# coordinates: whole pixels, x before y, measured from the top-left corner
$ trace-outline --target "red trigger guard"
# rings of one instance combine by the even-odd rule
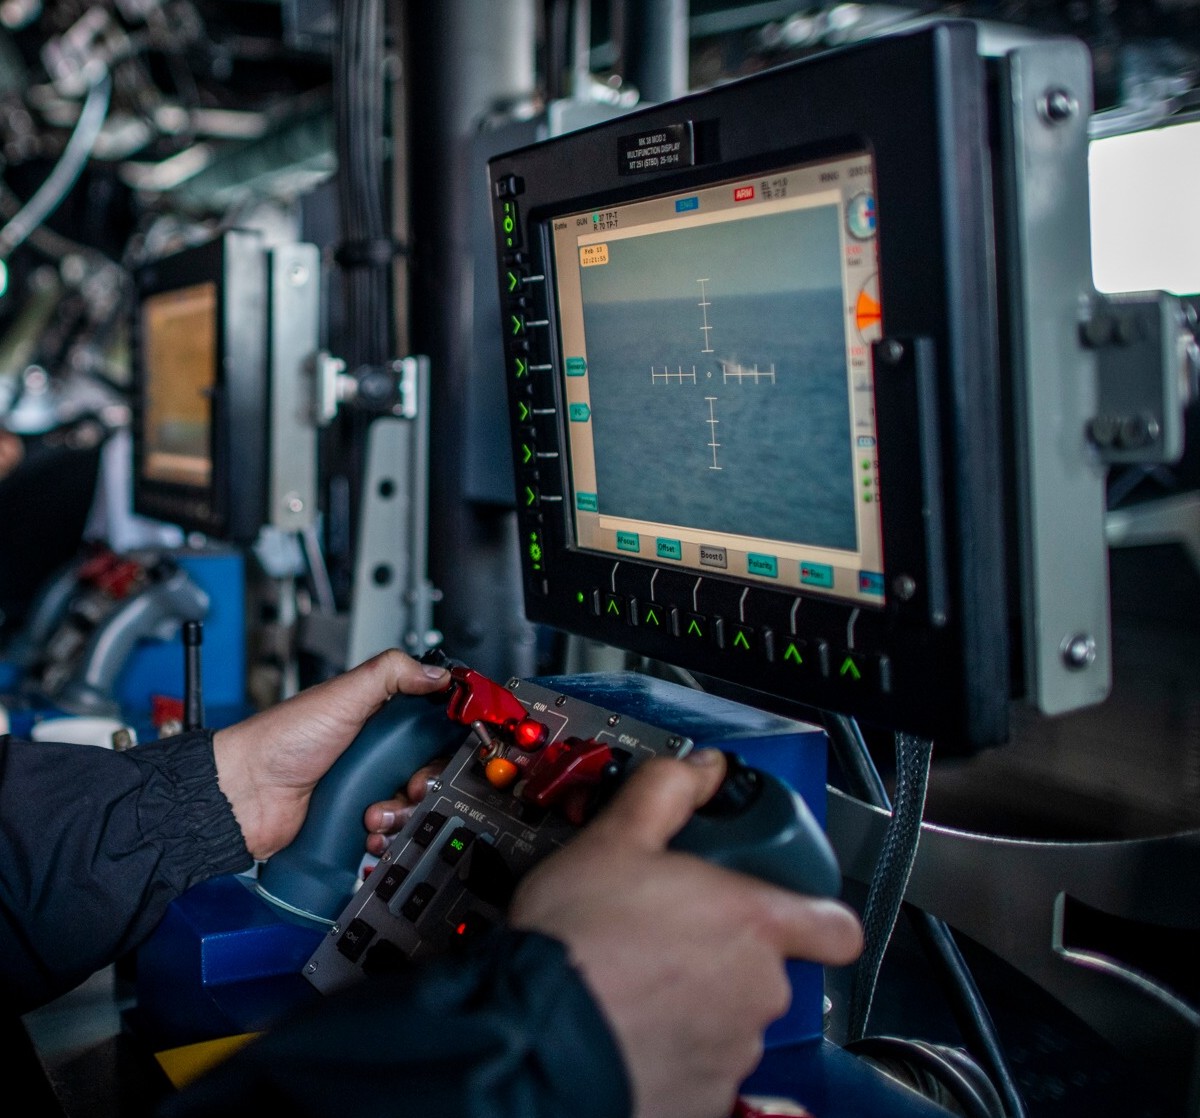
[[[447,706],[447,715],[455,721],[468,727],[477,721],[501,727],[513,722],[519,722],[526,718],[526,710],[510,691],[474,670],[460,666],[451,667],[452,684]]]

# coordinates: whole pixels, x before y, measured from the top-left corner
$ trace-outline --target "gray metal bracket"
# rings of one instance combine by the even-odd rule
[[[319,345],[320,299],[320,256],[318,246],[302,243],[279,245],[269,253],[271,285],[270,342],[270,460],[267,516],[270,525],[283,531],[299,531],[315,523],[317,500],[317,442],[314,421],[314,380],[310,367]]]
[[[1084,343],[1095,350],[1098,360],[1099,394],[1097,413],[1088,424],[1087,434],[1106,464],[1166,464],[1178,461],[1184,450],[1184,409],[1194,395],[1198,347],[1178,297],[1157,291],[1098,296],[1080,328]]]
[[[1137,840],[1069,843],[1016,840],[954,830],[924,823],[904,901],[937,916],[1020,971],[1102,1036],[1149,1070],[1178,1104],[1181,1118],[1200,1117],[1200,1011],[1148,974],[1084,945],[1071,943],[1064,933],[1064,915],[1072,899],[1113,917],[1170,928],[1200,931],[1200,831]],[[846,877],[866,883],[871,880],[890,815],[830,788],[826,829]]]
[[[1097,356],[1080,338],[1079,319],[1095,297],[1091,271],[1087,153],[1091,90],[1090,60],[1082,42],[1052,38],[1019,46],[998,58],[1002,189],[1007,291],[1011,325],[1008,348],[1013,403],[1026,697],[1046,714],[1058,714],[1103,701],[1111,686],[1111,644],[1107,547],[1105,543],[1105,469],[1086,435],[1086,426],[1098,413]]]
[[[430,371],[428,357],[403,358],[401,384],[406,395],[405,410],[412,418],[386,416],[375,419],[368,429],[359,551],[357,555],[346,663],[350,667],[385,649],[399,645],[416,656],[441,640],[433,625],[433,607],[439,595],[427,577],[428,531],[428,407]]]

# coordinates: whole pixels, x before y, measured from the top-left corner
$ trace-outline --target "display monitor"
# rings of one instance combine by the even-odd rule
[[[134,510],[218,539],[253,541],[265,517],[268,422],[268,256],[259,236],[249,231],[230,231],[209,242],[183,249],[138,269],[134,330]]]
[[[489,160],[527,617],[772,698],[933,736],[945,754],[1005,741],[1012,699],[1027,696],[1048,712],[1102,699],[1108,683],[1102,480],[1085,437],[1095,371],[1079,335],[1079,312],[1093,293],[1088,254],[1086,179],[1087,54],[1081,43],[1060,40],[985,59],[975,25],[952,20],[840,49],[495,157]]]
[[[213,407],[217,368],[218,298],[216,282],[210,281],[146,296],[140,309],[145,392],[143,407],[143,455],[142,476],[148,481],[161,482],[206,492],[213,479]]]
[[[574,546],[623,558],[662,560],[703,575],[718,572],[772,587],[808,588],[869,607],[885,602],[871,346],[881,333],[871,158],[861,153],[777,169],[764,177],[736,179],[554,220],[551,249],[565,370],[564,390]]]

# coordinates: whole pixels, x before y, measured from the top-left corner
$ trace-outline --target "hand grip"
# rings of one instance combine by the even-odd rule
[[[833,849],[809,808],[797,793],[773,775],[754,769],[748,769],[736,758],[729,758],[730,769],[725,782],[738,782],[739,777],[750,773],[755,778],[753,794],[731,798],[712,812],[702,807],[668,845],[673,849],[691,853],[731,870],[744,873],[805,895],[835,897],[841,892],[841,874]],[[714,802],[722,800],[722,791],[717,791]]]
[[[433,705],[424,697],[396,696],[366,722],[361,732],[318,784],[311,799],[306,821],[294,842],[274,855],[261,870],[257,888],[264,900],[290,914],[321,924],[331,924],[352,896],[364,850],[363,812],[370,803],[392,797],[417,769],[460,744],[464,730],[449,720],[442,705]]]

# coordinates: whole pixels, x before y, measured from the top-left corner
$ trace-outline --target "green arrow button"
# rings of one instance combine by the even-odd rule
[[[852,657],[847,656],[842,665],[839,674],[844,677],[848,676],[857,681],[861,679],[861,672]]]
[[[522,401],[518,401],[518,422],[524,422],[531,415],[531,409]]]
[[[509,269],[506,274],[508,283],[508,289],[509,293],[513,292],[518,285],[519,281],[518,273]]]
[[[784,654],[784,660],[792,662],[798,665],[803,665],[803,659],[794,643],[789,642]]]

